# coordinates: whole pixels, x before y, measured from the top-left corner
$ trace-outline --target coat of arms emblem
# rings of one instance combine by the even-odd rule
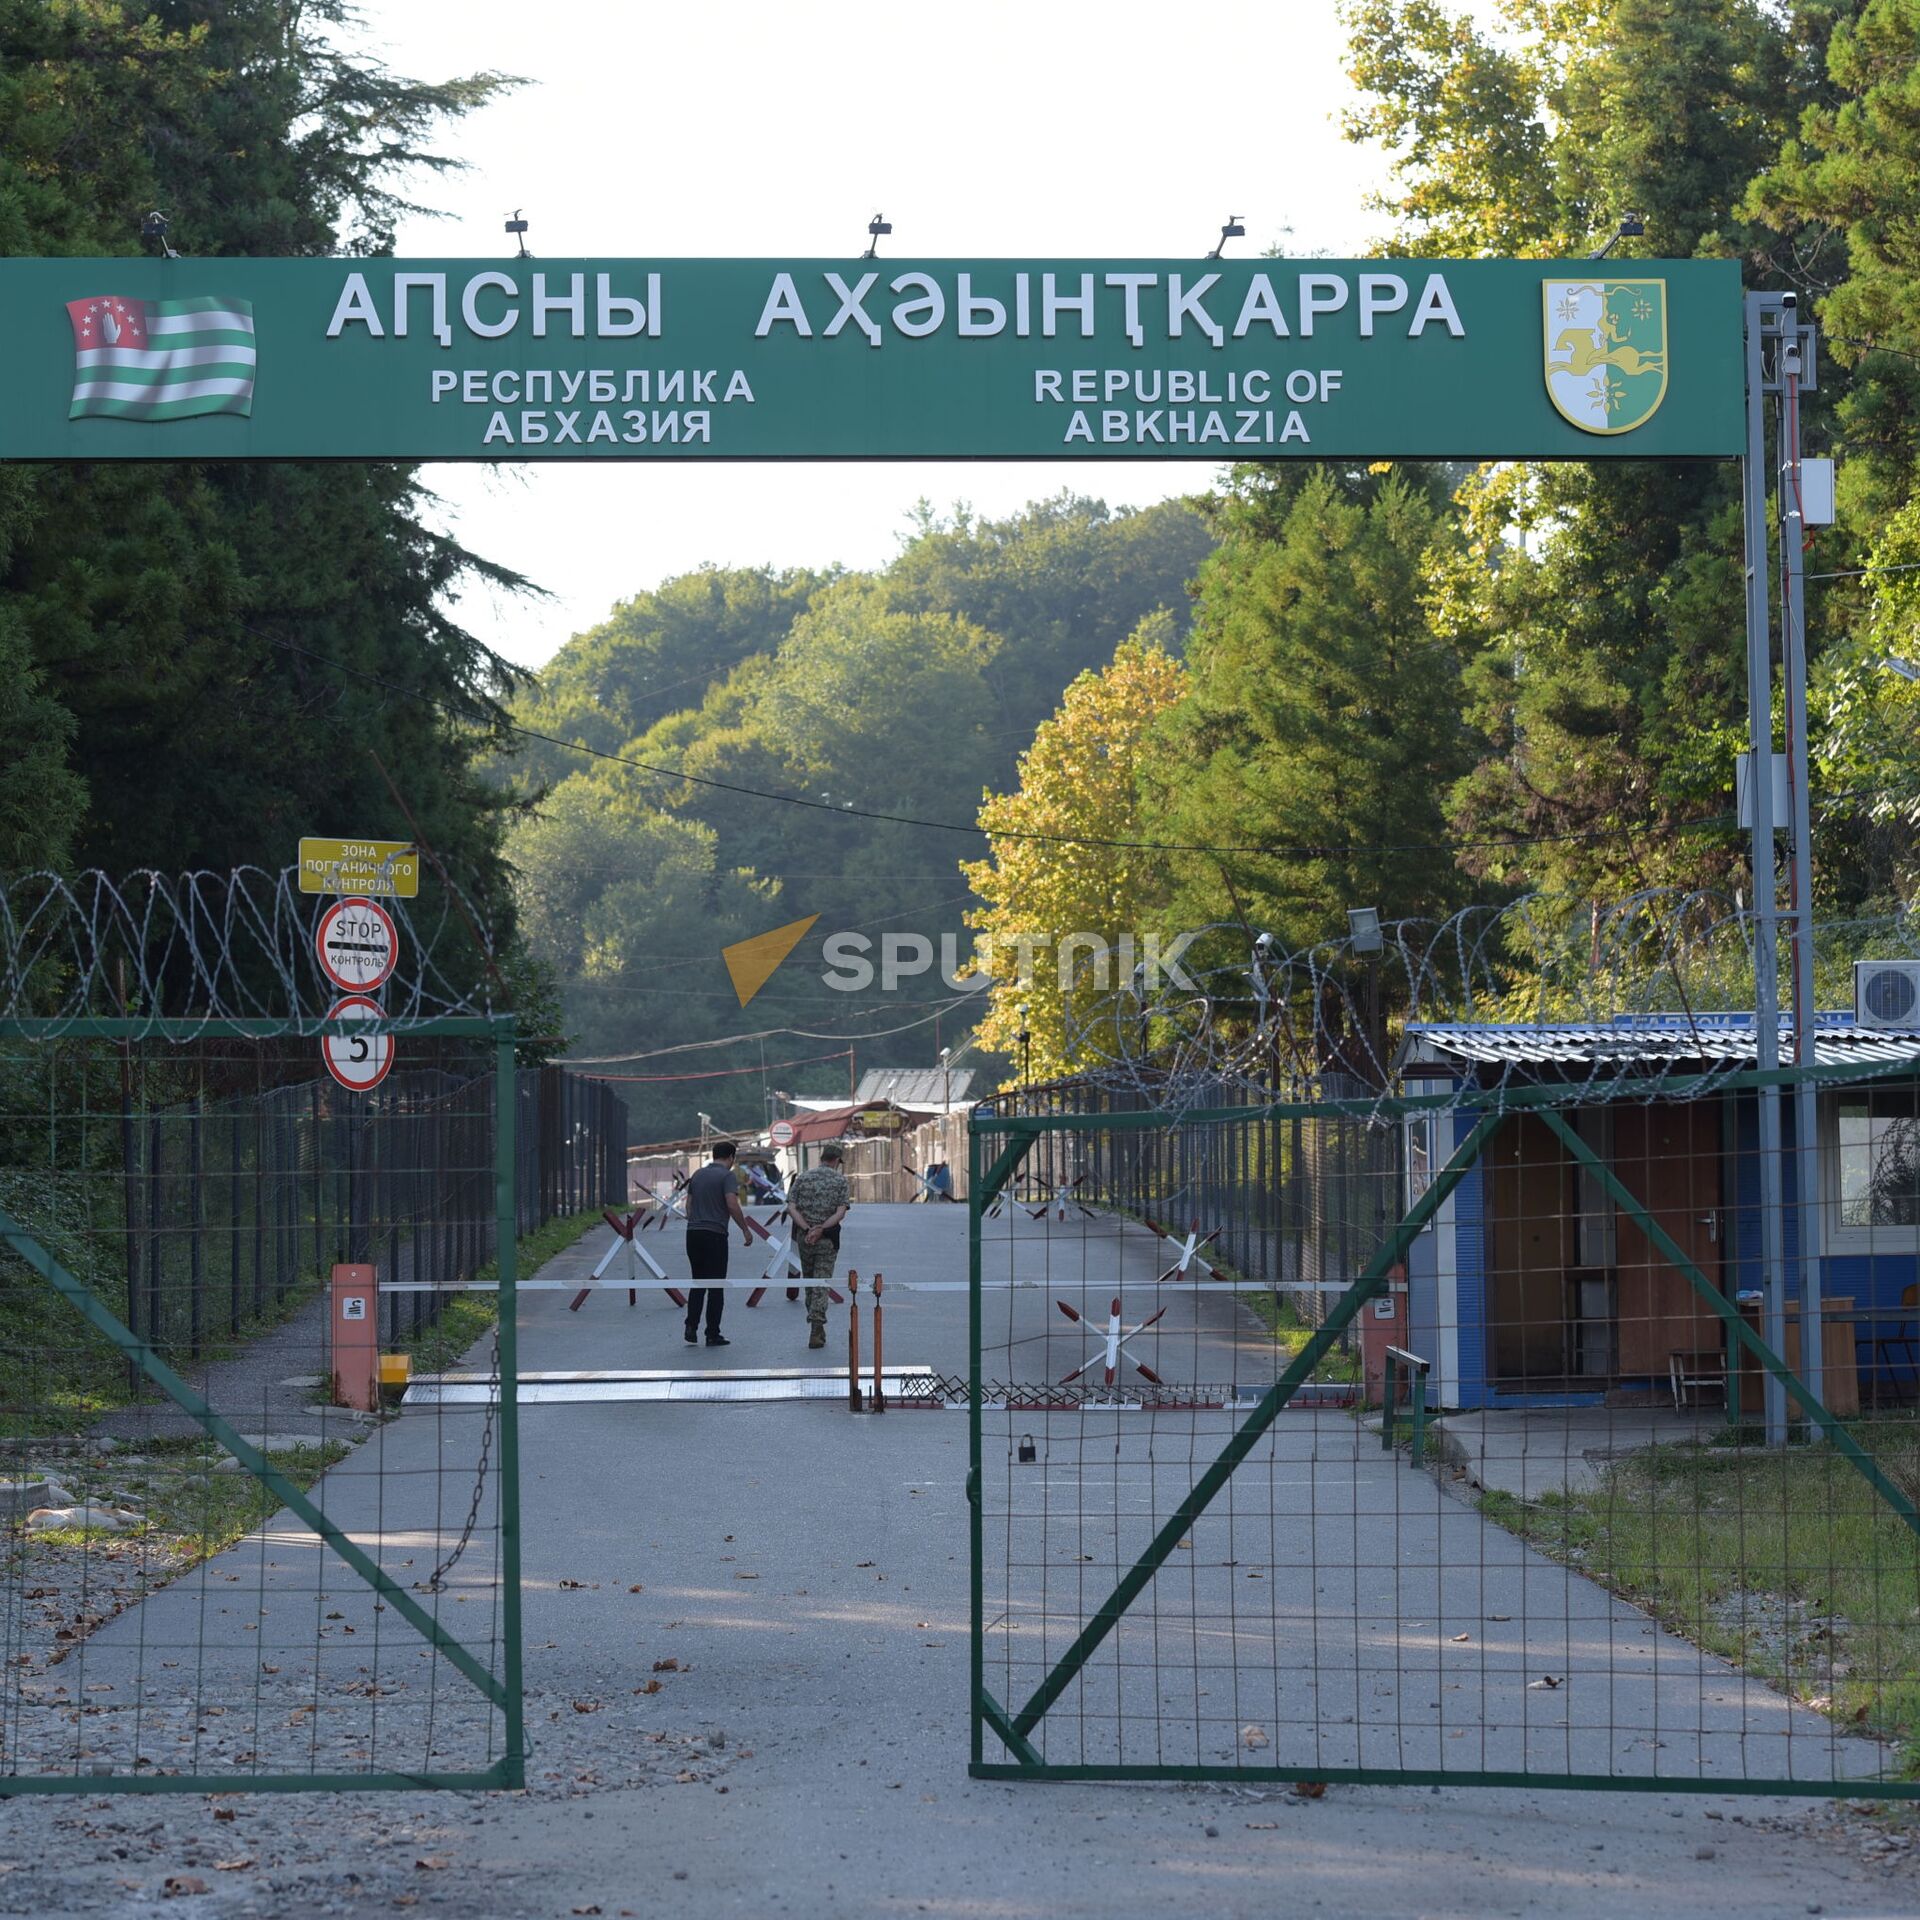
[[[1583,431],[1606,435],[1623,434],[1645,423],[1660,407],[1669,383],[1665,280],[1595,278],[1544,282],[1544,377],[1552,404],[1564,418]]]

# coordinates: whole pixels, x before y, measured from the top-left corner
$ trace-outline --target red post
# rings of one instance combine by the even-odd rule
[[[870,1410],[878,1415],[887,1411],[882,1381],[882,1307],[883,1275],[876,1271],[873,1277],[873,1350]]]
[[[863,1411],[862,1393],[859,1374],[859,1331],[858,1276],[856,1271],[849,1270],[848,1276],[850,1297],[848,1382],[849,1386],[849,1410],[855,1412]]]
[[[331,1269],[331,1326],[333,1398],[336,1404],[369,1411],[379,1405],[377,1282],[372,1264],[337,1264]]]

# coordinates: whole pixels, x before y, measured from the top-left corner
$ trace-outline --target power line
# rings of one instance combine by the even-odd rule
[[[909,816],[752,787],[667,768],[529,728],[503,716],[495,723],[503,730],[597,760],[628,767],[665,781],[678,782],[831,815],[1000,841],[1176,853],[1348,858],[1370,855],[1499,851],[1529,845],[1562,844],[1618,837],[1618,826],[1505,836],[1495,839],[1373,845],[1309,843],[1210,844],[1169,842],[1012,829],[999,831],[972,825]],[[447,700],[337,660],[285,638],[255,633],[257,637],[403,696],[453,712]],[[1668,823],[1667,831],[1734,825],[1732,811]]]
[[[1514,834],[1491,839],[1387,844],[1275,843],[1213,845],[989,828],[903,815],[768,790],[669,769],[525,727],[503,716],[495,723],[504,730],[591,758],[631,768],[657,778],[832,815],[985,839],[1117,850],[1347,860],[1365,856],[1500,852],[1526,847],[1617,840],[1629,832],[1657,830],[1669,833],[1732,828],[1739,824],[1732,809],[1664,822],[1642,822],[1542,833]],[[247,630],[270,643],[463,718],[448,700],[331,658],[290,640]],[[1886,789],[1864,788],[1825,797],[1821,805],[1827,809],[1844,800],[1889,795]]]
[[[580,1077],[608,1083],[648,1083],[675,1082],[768,1073],[800,1065],[851,1058],[852,1048],[837,1052],[765,1064],[755,1064],[723,1069],[695,1071],[679,1074],[642,1075],[590,1073]]]
[[[1861,577],[1889,573],[1898,573],[1920,569],[1920,562],[1908,563],[1891,563],[1805,574],[1804,578],[1811,580],[1829,580]]]
[[[590,1066],[624,1064],[783,1036],[822,1040],[863,1042],[925,1027],[946,1016],[957,1006],[976,997],[969,993],[956,995],[950,1000],[936,1005],[933,1012],[891,1028],[869,1030],[856,1033],[825,1033],[783,1026],[753,1032],[684,1043],[669,1048],[607,1056],[569,1058],[557,1063],[569,1066]]]

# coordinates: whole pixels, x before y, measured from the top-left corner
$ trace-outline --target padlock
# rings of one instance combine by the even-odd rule
[[[1022,1463],[1033,1463],[1037,1461],[1037,1449],[1031,1433],[1022,1436],[1018,1446],[1017,1455],[1018,1461]]]

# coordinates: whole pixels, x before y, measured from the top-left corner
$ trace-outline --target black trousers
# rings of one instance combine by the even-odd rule
[[[728,1237],[724,1231],[689,1229],[685,1237],[690,1276],[694,1280],[724,1280],[728,1271]],[[709,1336],[719,1333],[725,1301],[725,1288],[717,1286],[706,1288],[695,1286],[687,1293],[686,1326],[689,1333],[698,1330],[704,1304],[705,1330]]]

